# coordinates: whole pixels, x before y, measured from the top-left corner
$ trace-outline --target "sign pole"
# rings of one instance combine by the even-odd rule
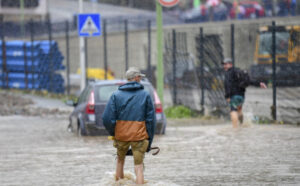
[[[80,79],[81,84],[80,85],[80,89],[81,91],[85,88],[86,84],[86,74],[85,57],[85,48],[84,39],[83,37],[79,37],[79,48],[80,52],[79,50],[80,58],[80,77],[81,81]],[[79,0],[79,13],[82,13],[83,11],[83,1],[81,0]]]
[[[164,101],[163,97],[164,85],[164,78],[163,59],[163,36],[162,29],[163,25],[162,20],[162,7],[160,3],[156,0],[156,21],[157,31],[156,29],[157,35],[156,33],[157,37],[157,87],[158,95],[161,101],[161,102],[163,106]]]
[[[157,41],[157,89],[158,95],[161,101],[161,102],[163,106],[164,100],[163,94],[164,90],[164,72],[163,53],[163,23],[162,6],[167,7],[171,7],[176,5],[179,1],[180,0],[156,0],[156,23],[157,31],[156,29]]]

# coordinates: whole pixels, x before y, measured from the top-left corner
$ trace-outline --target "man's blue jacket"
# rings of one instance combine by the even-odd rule
[[[149,143],[148,150],[150,149],[153,139],[155,130],[156,121],[155,116],[155,111],[152,99],[148,92],[144,90],[144,86],[137,82],[133,81],[120,86],[117,91],[114,92],[110,98],[102,116],[104,126],[111,136],[115,136],[115,139],[121,141],[138,141],[148,139]]]

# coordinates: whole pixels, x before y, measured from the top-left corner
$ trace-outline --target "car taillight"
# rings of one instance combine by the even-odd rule
[[[154,92],[154,100],[155,104],[154,102],[155,108],[155,112],[158,113],[162,113],[163,112],[163,108],[159,98],[155,90],[154,90],[153,94]]]
[[[162,113],[163,111],[162,105],[159,103],[160,104],[155,104],[155,112],[158,113]]]
[[[94,96],[94,92],[92,91],[89,98],[88,103],[86,107],[86,113],[89,114],[94,114],[95,112],[95,103]]]

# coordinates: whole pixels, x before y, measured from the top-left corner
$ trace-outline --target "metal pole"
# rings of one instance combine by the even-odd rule
[[[2,51],[3,61],[2,59],[3,67],[3,74],[5,74],[5,87],[8,88],[8,77],[9,71],[7,67],[7,59],[6,52],[7,50],[6,43],[5,39],[3,39],[2,46]],[[3,83],[4,85],[4,80]]]
[[[177,93],[176,78],[176,65],[177,67],[176,62],[177,64],[176,57],[176,33],[175,29],[172,30],[173,44],[172,56],[173,58],[173,104],[176,105],[177,103]]]
[[[24,36],[25,36],[24,23],[24,0],[20,0],[20,7],[21,11],[20,18],[20,25],[21,35]]]
[[[107,80],[107,70],[108,69],[107,65],[108,67],[107,62],[107,41],[106,26],[106,20],[104,20],[103,23],[103,33],[104,49],[104,64],[105,76],[105,80]]]
[[[273,101],[272,112],[273,120],[277,120],[276,96],[276,25],[275,21],[272,21],[272,71],[273,93]]]
[[[86,79],[85,80],[87,85],[88,83],[88,39],[86,36],[84,39],[85,56],[85,64],[86,70],[85,75],[86,73]]]
[[[25,88],[27,91],[28,87],[28,70],[27,66],[28,68],[27,57],[27,48],[26,43],[25,41],[23,45],[24,59],[24,63],[25,77]]]
[[[1,33],[2,49],[2,87],[5,88],[5,87],[8,88],[8,78],[6,62],[7,58],[6,60],[6,45],[4,33],[4,27],[3,18],[2,15],[0,19],[1,23]]]
[[[50,72],[50,88],[49,86],[50,90],[49,88],[50,92],[56,91],[54,90],[53,89],[53,81],[54,71],[53,67],[54,68],[52,56],[52,27],[50,17],[48,17],[48,26],[49,42],[49,56]]]
[[[129,70],[128,69],[129,64],[128,63],[128,20],[126,20],[124,21],[125,27],[125,71]]]
[[[231,53],[232,63],[234,67],[235,65],[235,38],[234,40],[235,33],[234,24],[231,24]]]
[[[81,91],[85,88],[86,84],[86,75],[85,58],[85,52],[84,39],[85,38],[81,37],[79,39],[79,47],[80,59],[80,63],[81,79]],[[83,0],[79,0],[79,13],[82,13],[83,11]]]
[[[67,95],[70,95],[70,55],[69,40],[69,23],[70,22],[66,21],[66,55],[67,71]]]
[[[1,66],[2,70],[1,68],[2,73],[1,74],[2,88],[4,88],[4,80],[5,82],[4,77],[4,53],[5,55],[3,46],[4,44],[4,31],[3,16],[0,16],[0,28],[1,38],[1,42],[2,58],[2,68]]]
[[[31,78],[32,85],[31,87],[33,90],[34,86],[34,65],[33,67],[34,63],[34,45],[33,47],[34,43],[34,24],[32,18],[30,21],[30,28],[31,44],[31,49],[30,47],[31,55],[31,69],[32,79]]]
[[[147,65],[148,63],[147,67],[147,71],[148,71],[147,75],[150,81],[153,83],[152,77],[151,64],[151,20],[148,20],[148,30],[147,28],[148,32],[148,52]]]
[[[200,31],[200,61],[201,69],[200,74],[201,80],[200,78],[201,84],[201,107],[203,114],[204,112],[204,98],[205,94],[204,77],[204,50],[203,52],[204,48],[203,45],[204,40],[203,35],[203,29],[201,26]]]
[[[160,99],[162,104],[164,103],[163,90],[164,92],[164,75],[163,56],[163,30],[162,11],[162,7],[158,1],[156,1],[156,15],[157,37],[157,87],[158,95]]]

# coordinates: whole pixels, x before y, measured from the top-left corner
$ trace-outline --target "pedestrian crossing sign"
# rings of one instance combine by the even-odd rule
[[[100,14],[79,14],[78,17],[78,34],[79,36],[88,37],[98,36],[101,35],[101,29],[100,18]]]

